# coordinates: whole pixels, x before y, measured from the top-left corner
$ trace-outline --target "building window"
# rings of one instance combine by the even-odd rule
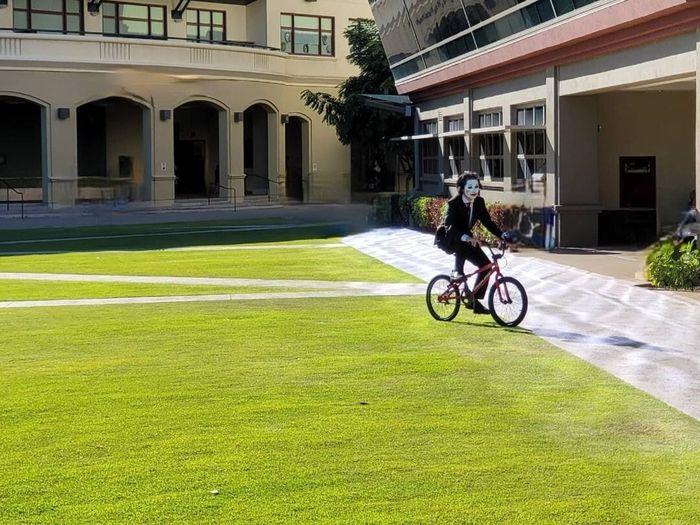
[[[421,124],[422,133],[425,134],[437,134],[438,127],[437,124],[437,120],[431,120],[429,121],[422,121]]]
[[[439,174],[439,162],[440,150],[439,141],[435,139],[421,140],[421,161],[422,175],[435,175]]]
[[[460,174],[466,169],[465,162],[465,143],[463,137],[453,137],[446,139],[445,142],[451,176],[456,176]]]
[[[47,32],[79,33],[83,31],[83,21],[82,0],[13,0],[13,26],[15,30],[23,30]]]
[[[464,119],[460,117],[461,118],[453,118],[446,120],[445,131],[449,132],[464,131]]]
[[[515,109],[515,122],[517,126],[545,126],[545,109],[544,105],[535,105],[532,106]]]
[[[496,112],[486,112],[478,114],[477,121],[477,128],[482,128],[497,127],[502,125],[502,114],[501,110]]]
[[[288,14],[282,13],[281,18],[281,50],[293,54],[323,56],[333,56],[335,51],[334,46],[334,19],[330,17],[321,17],[308,15]]]
[[[103,22],[103,34],[110,35],[162,38],[166,37],[165,14],[165,7],[161,6],[108,2],[104,2],[102,6]]]
[[[480,179],[489,178],[492,180],[499,180],[503,178],[504,168],[504,159],[503,157],[504,145],[503,135],[498,132],[493,134],[481,134],[477,136],[479,157],[479,175]]]
[[[185,14],[187,39],[192,40],[208,42],[222,42],[226,40],[225,21],[225,12],[200,9],[187,9]]]
[[[518,166],[517,175],[517,179],[523,180],[533,180],[533,174],[545,175],[546,171],[546,134],[544,130],[529,130],[516,133],[517,153]]]

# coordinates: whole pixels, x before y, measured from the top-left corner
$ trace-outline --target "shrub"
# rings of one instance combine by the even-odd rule
[[[522,207],[517,206],[509,206],[499,203],[491,203],[486,206],[493,221],[502,231],[511,230],[517,226],[518,214]],[[480,222],[474,231],[474,235],[479,241],[491,244],[495,244],[498,241]]]
[[[646,278],[653,286],[677,289],[692,289],[700,285],[700,252],[694,243],[686,243],[679,245],[670,240],[664,240],[654,247],[646,259]]]

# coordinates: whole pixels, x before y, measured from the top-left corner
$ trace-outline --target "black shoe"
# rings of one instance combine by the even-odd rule
[[[474,303],[473,308],[473,312],[476,314],[488,314],[490,313],[489,309],[485,307],[477,300]]]

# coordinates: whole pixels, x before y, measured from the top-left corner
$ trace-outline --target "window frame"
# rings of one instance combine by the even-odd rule
[[[154,4],[142,4],[131,2],[125,2],[109,0],[102,3],[102,34],[106,36],[117,36],[123,38],[168,39],[168,34],[167,20],[168,14],[165,6]],[[123,20],[130,20],[143,22],[147,22],[148,26],[148,34],[130,34],[120,32],[120,22]],[[122,5],[132,5],[142,7],[146,7],[148,12],[148,18],[146,19],[119,16],[119,7]],[[153,22],[161,22],[163,25],[163,35],[153,35]],[[163,13],[163,17],[160,21],[151,17],[151,10],[152,8],[162,9]],[[105,19],[114,20],[115,32],[105,32]],[[114,15],[105,15],[104,8],[108,4],[115,5]]]
[[[475,149],[478,153],[478,173],[481,180],[503,181],[505,177],[505,151],[506,147],[504,134],[500,132],[494,133],[483,133],[475,135]],[[500,175],[494,175],[495,170],[494,165],[500,166]],[[496,142],[498,138],[498,147],[494,148]]]
[[[84,34],[84,2],[81,0],[78,3],[79,9],[77,13],[67,12],[67,4],[68,0],[61,0],[62,9],[59,11],[52,11],[40,9],[31,9],[32,0],[25,0],[27,7],[17,7],[13,2],[13,30],[24,32],[41,32],[71,34]],[[37,29],[32,26],[32,14],[39,14],[56,16],[60,16],[62,23],[62,29]],[[77,15],[79,20],[79,29],[76,31],[67,29],[68,15]],[[17,12],[21,12],[25,13],[27,27],[19,28],[15,26],[15,17]]]
[[[191,8],[188,7],[185,11],[184,16],[186,27],[185,35],[187,40],[190,41],[212,43],[222,43],[227,41],[227,30],[226,11],[222,10],[209,9]],[[207,27],[213,36],[214,28],[222,28],[222,40],[208,39],[204,39],[200,37],[202,26]],[[212,15],[215,13],[221,14],[223,18],[222,25],[214,24]],[[197,28],[197,37],[194,38],[187,36],[187,28],[193,26]],[[206,12],[210,14],[210,22],[208,25],[201,22],[201,12]],[[197,16],[197,22],[194,24],[189,22],[187,15],[188,12],[196,12]]]
[[[299,56],[330,57],[335,57],[336,53],[335,24],[335,18],[333,17],[298,13],[280,12],[280,49],[286,53]],[[295,26],[295,17],[302,17],[313,18],[318,21],[318,28],[317,32],[318,42],[318,53],[314,53],[296,52],[295,31],[303,30],[309,32],[312,30]],[[331,41],[331,54],[325,54],[322,52],[323,46],[323,35],[330,35]],[[331,20],[331,30],[323,30],[322,20]],[[291,26],[282,24],[282,17],[286,16],[291,17]],[[288,31],[290,35],[289,41],[285,41],[285,31]],[[287,43],[290,48],[286,49]]]

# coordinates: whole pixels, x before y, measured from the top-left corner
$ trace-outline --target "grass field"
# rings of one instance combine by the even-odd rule
[[[0,310],[3,338],[0,353],[0,523],[696,523],[700,522],[700,423],[522,330],[499,329],[489,318],[463,313],[453,323],[437,323],[427,313],[421,296],[298,299],[144,305],[9,309]],[[232,250],[93,252],[0,257],[1,271],[177,275],[415,282],[411,277],[342,246],[322,249],[257,245],[252,250]],[[14,282],[13,297],[25,287],[40,296],[36,283]],[[78,283],[64,283],[73,298],[85,292]],[[101,284],[100,295],[118,293],[119,285]],[[142,287],[138,293],[166,293]],[[338,239],[322,238],[317,243],[336,243]],[[56,294],[47,287],[45,299]]]

